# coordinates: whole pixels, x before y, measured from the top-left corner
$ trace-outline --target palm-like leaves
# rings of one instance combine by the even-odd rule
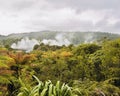
[[[56,85],[53,85],[51,81],[49,80],[44,83],[39,80],[36,76],[33,77],[37,80],[38,84],[37,85],[32,87],[28,87],[23,83],[21,79],[19,80],[21,84],[22,87],[20,89],[20,93],[16,96],[72,96],[71,88],[66,84],[63,84],[61,85],[60,81],[57,81]]]

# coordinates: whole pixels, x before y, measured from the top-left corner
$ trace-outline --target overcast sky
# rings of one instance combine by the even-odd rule
[[[0,0],[0,34],[7,35],[7,34],[16,33],[28,32],[35,31],[49,30],[68,31],[101,31],[108,32],[119,33],[120,31],[120,0]]]

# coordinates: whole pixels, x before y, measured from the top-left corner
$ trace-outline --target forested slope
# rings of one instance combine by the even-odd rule
[[[120,39],[110,40],[107,41],[106,39],[99,43],[89,43],[81,44],[77,46],[72,45],[66,46],[52,46],[41,44],[42,45],[37,45],[33,48],[35,49],[29,53],[26,53],[20,50],[9,49],[2,47],[0,49],[0,92],[1,96],[34,96],[36,93],[36,96],[120,96],[120,43]],[[47,83],[42,83],[45,82]]]
[[[120,35],[119,34],[115,34],[104,32],[67,32],[51,31],[40,31],[42,32],[37,32],[25,33],[11,34],[7,36],[4,36],[0,35],[0,45],[8,45],[10,46],[11,44],[16,42],[22,39],[22,38],[26,38],[27,37],[31,39],[35,39],[39,41],[41,41],[45,39],[48,40],[54,40],[63,39],[67,39],[71,44],[75,44],[77,45],[81,43],[87,43],[85,42],[89,43],[88,42],[100,41],[105,38],[112,40],[120,37]]]

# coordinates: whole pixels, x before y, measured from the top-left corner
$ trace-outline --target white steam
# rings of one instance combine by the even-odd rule
[[[80,39],[78,40],[84,39],[84,41],[82,42],[87,43],[91,43],[95,41],[95,36],[92,32],[92,34],[88,34],[84,35],[81,37],[81,36],[78,38],[75,37],[75,34],[69,33],[59,33],[61,34],[57,34],[54,38],[53,36],[54,39],[43,39],[40,43],[44,43],[42,44],[53,46],[54,45],[59,46],[66,45],[64,46],[69,46],[70,44],[74,44],[74,41],[72,40]],[[39,45],[39,43],[36,39],[30,39],[27,37],[22,39],[16,43],[13,43],[11,46],[11,48],[15,49],[24,50],[27,52],[29,52],[33,50],[33,48],[36,44]]]
[[[54,40],[52,39],[50,39],[46,40],[48,39],[44,39],[40,42],[43,43],[46,45],[52,45],[50,46],[55,45],[60,46],[64,45],[67,46],[71,44],[71,42],[67,39],[66,34],[57,34]]]
[[[24,38],[20,40],[22,41],[18,41],[17,43],[13,43],[11,46],[11,48],[15,49],[24,50],[27,52],[29,52],[33,50],[34,45],[39,44],[39,42],[38,41],[34,39],[30,39],[27,37]]]
[[[85,39],[84,43],[93,43],[95,41],[94,36],[94,34],[92,33],[90,34],[86,34],[84,37],[84,41]]]

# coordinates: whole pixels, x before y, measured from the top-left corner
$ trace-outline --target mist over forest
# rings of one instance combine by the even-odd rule
[[[120,37],[120,35],[118,34],[109,33],[105,32],[67,32],[61,31],[63,32],[57,31],[42,31],[40,32],[35,32],[25,33],[11,34],[7,36],[2,36],[1,34],[0,39],[0,45],[7,45],[15,48],[16,46],[16,49],[21,49],[18,47],[22,47],[24,46],[29,47],[30,45],[30,48],[20,48],[23,49],[23,50],[26,49],[32,50],[33,46],[36,44],[45,43],[43,44],[54,45],[60,46],[64,45],[67,46],[71,44],[76,45],[84,43],[88,43],[99,42],[103,40],[101,39],[108,39],[110,40],[115,39]]]

